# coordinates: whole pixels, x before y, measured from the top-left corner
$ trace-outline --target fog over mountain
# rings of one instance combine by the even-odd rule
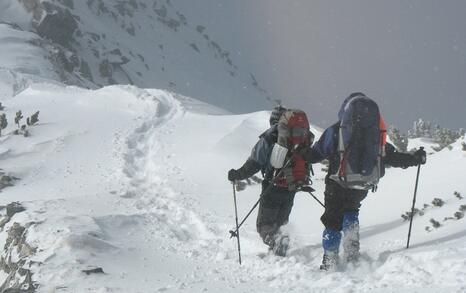
[[[405,129],[411,126],[414,120],[421,117],[451,128],[465,127],[466,93],[466,20],[464,16],[466,1],[343,1],[263,0],[251,1],[203,0],[193,2],[191,12],[198,15],[204,11],[204,18],[210,25],[230,23],[231,31],[225,36],[233,43],[242,44],[241,55],[251,66],[266,89],[276,98],[281,98],[286,105],[305,108],[317,124],[325,126],[335,120],[337,110],[343,98],[353,91],[363,91],[378,101],[388,122]],[[223,18],[215,18],[216,14],[221,14]],[[229,13],[231,17],[223,17]]]
[[[388,123],[407,130],[418,117],[452,128],[465,127],[466,91],[466,19],[463,14],[466,9],[465,1],[392,1],[376,2],[365,0],[346,2],[326,1],[282,0],[205,0],[115,1],[93,0],[86,1],[58,0],[5,0],[0,3],[0,20],[19,24],[23,29],[36,31],[48,41],[52,36],[52,58],[67,83],[98,87],[103,85],[116,83],[169,89],[219,106],[236,113],[242,113],[272,108],[276,99],[282,100],[285,106],[302,108],[309,113],[312,122],[323,127],[335,121],[337,110],[342,100],[351,92],[362,91],[377,100]],[[44,11],[50,15],[59,10],[62,25],[44,22]],[[58,35],[70,36],[68,40],[55,40],[50,27],[63,29]],[[30,8],[26,14],[18,3]]]

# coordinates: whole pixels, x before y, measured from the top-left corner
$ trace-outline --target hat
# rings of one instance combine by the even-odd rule
[[[277,124],[281,116],[287,109],[281,106],[278,106],[274,108],[274,109],[271,113],[269,120],[270,126]]]

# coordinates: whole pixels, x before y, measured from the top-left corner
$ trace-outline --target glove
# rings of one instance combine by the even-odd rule
[[[239,172],[237,170],[233,169],[232,169],[228,171],[228,180],[231,181],[235,181],[240,179],[239,176]]]
[[[303,158],[304,160],[309,161],[311,158],[311,148],[309,147],[301,147],[303,148],[299,148],[297,151]]]
[[[426,163],[426,153],[423,148],[421,148],[415,152],[414,152],[413,156],[416,164],[417,165],[423,164],[422,165]]]

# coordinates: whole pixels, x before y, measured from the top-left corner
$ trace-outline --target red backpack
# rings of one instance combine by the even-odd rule
[[[302,110],[288,109],[281,116],[278,123],[278,137],[277,142],[272,150],[271,161],[272,166],[276,169],[274,173],[275,177],[281,171],[282,175],[275,179],[275,185],[282,187],[286,187],[290,190],[296,190],[298,187],[309,184],[309,178],[310,166],[296,150],[305,147],[310,147],[314,139],[314,135],[310,130],[307,115]]]

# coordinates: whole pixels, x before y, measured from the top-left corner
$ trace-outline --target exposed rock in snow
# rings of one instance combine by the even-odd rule
[[[31,258],[36,252],[36,248],[31,246],[27,241],[27,229],[35,223],[27,223],[24,227],[19,223],[15,222],[11,224],[11,220],[15,214],[25,211],[25,208],[19,203],[15,202],[7,205],[4,209],[6,209],[6,213],[0,222],[0,228],[4,231],[5,225],[9,225],[6,231],[7,235],[5,240],[2,253],[0,255],[0,270],[7,275],[2,279],[0,286],[0,292],[9,292],[13,290],[18,290],[18,292],[34,292],[38,285],[32,280],[31,263],[32,265]]]
[[[112,84],[132,84],[144,87],[169,88],[225,108],[234,111],[268,106],[267,93],[259,84],[255,76],[249,73],[247,67],[237,65],[232,54],[215,39],[214,35],[224,34],[221,28],[212,27],[191,23],[182,11],[191,7],[180,1],[176,3],[150,0],[131,1],[93,0],[85,1],[61,0],[4,0],[0,7],[16,13],[17,17],[9,18],[11,22],[20,24],[22,28],[36,32],[41,37],[34,42],[47,52],[47,58],[53,65],[61,82],[92,88]]]

